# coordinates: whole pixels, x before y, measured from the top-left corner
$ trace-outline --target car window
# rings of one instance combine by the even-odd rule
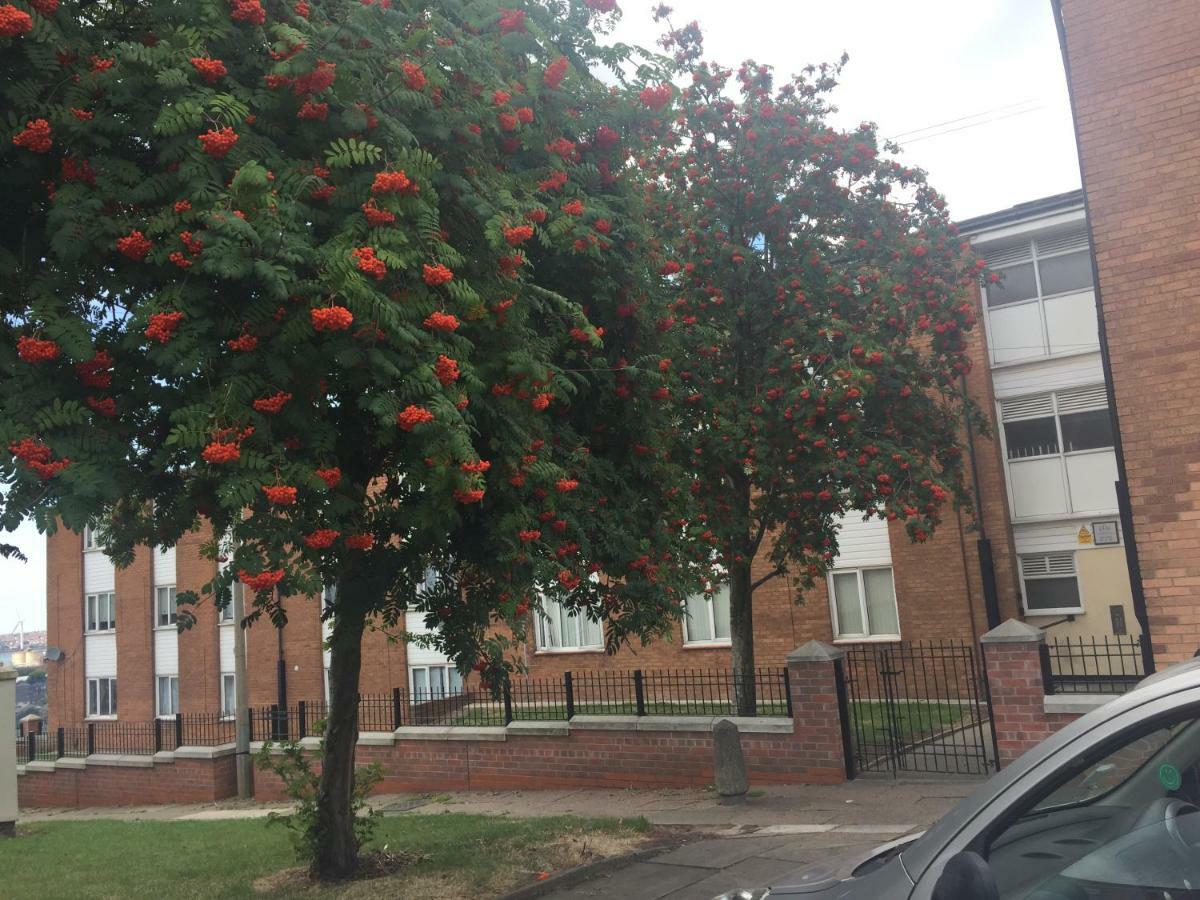
[[[1164,746],[1184,724],[1180,723],[1172,727],[1158,729],[1134,740],[1110,753],[1052,792],[1033,808],[1032,812],[1040,812],[1055,808],[1078,805],[1096,801],[1117,788],[1136,772]]]

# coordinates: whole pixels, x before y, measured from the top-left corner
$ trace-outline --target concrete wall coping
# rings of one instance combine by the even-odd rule
[[[786,717],[750,717],[718,716],[713,719],[713,727],[720,721],[728,720],[737,726],[740,733],[787,734],[794,734],[794,723],[792,718]]]
[[[44,772],[53,773],[56,767],[54,761],[48,760],[35,760],[26,763],[23,768],[27,772]]]
[[[83,770],[87,767],[87,762],[85,758],[73,757],[63,757],[54,762],[55,769],[74,770]]]
[[[810,662],[833,662],[843,659],[846,655],[843,649],[814,639],[807,642],[787,655],[786,660],[787,664]]]
[[[565,721],[514,721],[506,727],[508,734],[513,735],[540,736],[567,736],[570,732],[570,724]]]
[[[358,745],[365,746],[392,746],[395,742],[395,737],[392,732],[360,732],[357,741]]]
[[[395,739],[412,740],[489,741],[507,741],[507,730],[504,726],[488,727],[464,726],[402,726],[394,731]]]
[[[1094,694],[1067,694],[1063,695],[1049,695],[1044,697],[1044,712],[1050,714],[1084,714],[1105,705],[1115,699],[1114,695]]]
[[[93,765],[140,768],[152,768],[154,764],[153,756],[105,754],[93,754],[85,758],[87,765]]]
[[[636,731],[640,717],[632,715],[576,715],[569,722],[571,729],[590,730],[613,730]]]
[[[0,665],[0,681],[15,680],[18,676],[16,669]]]
[[[176,757],[176,751],[158,751],[151,756],[155,764],[173,764]]]
[[[236,747],[233,743],[210,746],[180,746],[173,753],[173,759],[214,759],[232,755],[236,752]]]
[[[26,764],[18,764],[16,767],[16,771],[18,776],[24,776],[26,773]]]
[[[1024,643],[1045,643],[1045,632],[1041,629],[1016,619],[1011,618],[984,634],[979,640],[985,644]]]

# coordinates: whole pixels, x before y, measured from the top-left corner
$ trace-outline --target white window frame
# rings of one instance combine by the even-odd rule
[[[223,720],[235,719],[237,706],[236,695],[236,675],[232,673],[220,673],[220,715]]]
[[[161,585],[155,587],[155,629],[175,629],[177,626],[176,585]],[[164,595],[167,600],[166,610],[167,616],[167,622],[162,621],[164,612]]]
[[[894,565],[870,565],[832,569],[827,574],[827,593],[834,639],[834,643],[845,642],[861,643],[868,642],[892,642],[901,640],[899,608],[899,600],[895,586]],[[886,570],[891,577],[892,597],[896,609],[897,631],[893,633],[842,633],[838,619],[834,576],[852,574],[857,576],[858,589],[862,620],[870,628],[870,620],[867,607],[867,599],[864,572]]]
[[[731,623],[727,629],[730,633],[730,637],[705,639],[690,639],[688,629],[688,623],[690,618],[686,604],[682,621],[684,646],[691,648],[718,647],[731,647]],[[709,633],[715,635],[717,631],[714,597],[715,592],[722,589],[729,590],[729,585],[715,586],[713,592],[703,592],[706,612],[708,617]],[[687,599],[692,600],[697,594]]]
[[[116,632],[116,600],[114,591],[100,591],[85,594],[84,613],[84,629],[86,634],[100,634]],[[104,619],[101,614],[102,604],[107,606],[108,618]],[[106,621],[109,627],[105,628],[99,627],[101,623]],[[93,617],[93,606],[96,614]],[[97,627],[92,627],[94,622]]]
[[[1014,510],[1013,522],[1025,522],[1043,520],[1055,520],[1078,515],[1104,515],[1117,509],[1101,510],[1087,509],[1076,513],[1071,501],[1071,483],[1067,466],[1067,459],[1105,453],[1115,453],[1116,433],[1113,429],[1113,444],[1109,446],[1069,451],[1065,449],[1061,419],[1062,415],[1071,415],[1076,413],[1102,410],[1111,416],[1106,393],[1103,407],[1090,405],[1080,409],[1073,409],[1063,412],[1060,408],[1060,396],[1078,391],[1102,389],[1103,385],[1091,384],[1005,398],[996,401],[996,420],[999,425],[1001,449],[1010,509]],[[1038,516],[1021,516],[1014,513],[1017,507],[1011,471],[1011,465],[1031,460],[1047,460],[1058,459],[1067,510],[1064,512]],[[1008,436],[1005,425],[1039,419],[1053,418],[1058,452],[1011,458],[1008,452]],[[1050,399],[1051,410],[1049,414],[1028,415],[1006,418],[1004,414],[1004,404],[1047,397]]]
[[[1018,561],[1021,584],[1021,604],[1024,614],[1029,616],[1080,615],[1085,613],[1083,592],[1080,586],[1077,558],[1077,552],[1073,550],[1062,550],[1037,553],[1026,553],[1018,554]],[[1072,607],[1040,608],[1031,609],[1028,605],[1028,591],[1026,585],[1027,581],[1062,579],[1073,577],[1076,583],[1076,592],[1079,598],[1078,606]],[[1025,572],[1027,559],[1044,559],[1048,561],[1050,557],[1071,557],[1071,572],[1049,572],[1039,575],[1029,575]]]
[[[537,622],[536,635],[537,653],[592,653],[604,651],[604,622],[592,623],[582,610],[566,610],[559,601],[543,596],[536,616]],[[581,617],[590,624],[597,624],[599,632],[598,642],[594,644],[560,645],[555,647],[550,630],[556,622],[543,609],[551,605],[558,607],[559,622],[565,619],[576,619]],[[561,625],[559,629],[561,635]]]
[[[101,549],[96,540],[96,533],[94,528],[90,525],[85,525],[82,532],[82,548],[84,552],[96,551]]]
[[[459,679],[459,686],[455,688],[451,687],[451,670],[457,675],[457,670],[453,663],[427,663],[409,666],[409,687],[411,700],[417,703],[437,699],[444,699],[460,695],[465,691],[460,675]],[[426,683],[431,684],[427,674],[431,670],[443,670],[443,682],[447,687],[445,693],[434,696],[432,688],[428,688],[428,696],[419,697],[416,695],[415,674],[418,670],[427,672]]]
[[[104,676],[100,677],[87,678],[85,684],[87,719],[117,719],[117,705],[116,676]],[[102,701],[106,701],[110,711],[106,712],[99,711],[106,704]],[[104,694],[100,693],[102,683]],[[95,686],[95,697],[93,692]]]
[[[1029,255],[994,266],[996,273],[1003,273],[1005,269],[1032,263],[1037,294],[1033,297],[1004,304],[993,308],[999,310],[1016,309],[1024,306],[1037,305],[1041,354],[996,362],[993,349],[995,345],[991,325],[991,307],[988,301],[986,285],[980,285],[980,297],[984,315],[986,336],[989,344],[989,365],[994,368],[1022,365],[1040,360],[1060,358],[1098,352],[1100,344],[1081,346],[1063,351],[1051,353],[1045,306],[1045,301],[1061,297],[1090,292],[1095,298],[1095,285],[1051,294],[1043,294],[1039,261],[1089,251],[1091,246],[1086,243],[1086,222],[1080,221],[1064,231],[1078,230],[1081,224],[1084,229],[1085,243],[1083,247],[1039,253],[1037,246],[1038,238],[1030,238],[1025,242],[1029,249]],[[1055,239],[1052,234],[1041,238],[1043,242]],[[983,250],[985,260],[988,252]],[[1029,346],[1033,346],[1032,335]]]
[[[174,718],[179,711],[179,675],[157,675],[155,679],[155,694],[156,716],[161,719],[167,719]],[[168,682],[167,688],[170,699],[170,709],[164,709],[162,685],[164,681]]]

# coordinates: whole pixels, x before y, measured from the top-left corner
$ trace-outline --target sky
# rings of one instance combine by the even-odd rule
[[[850,58],[833,99],[840,110],[834,124],[850,127],[862,121],[876,121],[882,134],[903,145],[902,161],[927,170],[933,185],[946,196],[953,216],[964,219],[1081,186],[1067,91],[1049,0],[858,0],[854,3],[805,0],[675,0],[672,21],[678,27],[695,18],[704,30],[707,57],[731,68],[748,59],[773,66],[783,78],[811,63],[837,60],[845,50]],[[45,541],[29,522],[8,539],[29,555],[29,563],[0,560],[0,633],[6,633],[21,619],[31,631],[45,628]],[[649,0],[624,0],[624,16],[610,37],[650,48],[662,30],[651,19]]]

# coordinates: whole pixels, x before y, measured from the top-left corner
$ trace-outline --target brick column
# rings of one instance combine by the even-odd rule
[[[1045,633],[1040,629],[1015,619],[1010,619],[985,634],[980,639],[991,694],[991,720],[995,733],[1000,765],[1006,765],[1057,730],[1070,718],[1060,721],[1046,715],[1040,648],[1045,642]]]
[[[847,779],[846,754],[838,696],[837,669],[845,655],[841,649],[819,641],[811,640],[787,656],[793,723],[793,734],[801,764],[813,781],[843,782]]]
[[[15,749],[15,680],[17,676],[15,669],[0,666],[0,838],[13,836],[18,809],[17,760]]]

